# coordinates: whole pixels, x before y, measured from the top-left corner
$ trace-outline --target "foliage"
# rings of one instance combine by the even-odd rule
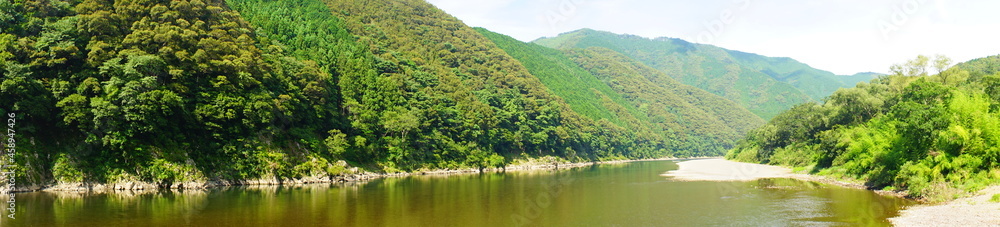
[[[566,33],[554,38],[539,39],[533,42],[545,46],[560,49],[603,47],[618,52],[658,70],[671,78],[684,84],[694,86],[735,102],[764,119],[769,119],[793,106],[810,100],[804,91],[786,82],[775,78],[761,71],[773,70],[771,66],[758,67],[758,60],[714,46],[691,43],[680,39],[666,38],[649,39],[631,35],[620,35],[586,29]],[[814,86],[835,88],[840,86],[827,86],[803,80],[802,89],[813,89]],[[796,78],[773,73],[775,77],[791,80]],[[653,78],[653,82],[661,82],[667,78]],[[817,80],[816,83],[825,83],[826,80]],[[831,81],[835,84],[840,84],[840,81]],[[820,97],[829,94],[824,92]],[[761,61],[771,61],[765,58]]]
[[[895,74],[879,78],[871,83],[860,83],[854,88],[838,90],[822,104],[804,104],[783,113],[764,126],[752,131],[726,157],[742,161],[813,167],[812,172],[864,180],[868,186],[875,188],[891,187],[908,190],[911,195],[923,197],[933,201],[947,200],[965,191],[975,190],[996,183],[1000,165],[1000,116],[998,112],[996,94],[991,92],[996,85],[990,75],[973,82],[963,67],[947,68],[948,58],[937,56],[933,62],[929,57],[921,56],[914,60],[892,67]],[[938,74],[928,75],[932,67]],[[800,157],[810,157],[807,161]]]
[[[63,154],[58,157],[55,161],[52,168],[52,173],[56,181],[61,182],[83,182],[83,172],[76,168],[67,157]]]
[[[623,119],[629,117],[620,115],[628,115],[638,119],[628,119],[632,121],[641,119],[648,120],[644,114],[640,114],[634,106],[625,101],[622,95],[597,78],[578,66],[560,51],[531,43],[525,43],[504,35],[492,32],[482,28],[476,28],[476,31],[488,38],[505,52],[519,61],[548,88],[555,94],[563,98],[574,111],[596,120],[607,119],[620,126],[626,126]],[[619,108],[623,108],[628,112],[619,114],[602,104],[602,94],[612,100],[612,104]]]
[[[147,181],[165,186],[177,182],[208,179],[238,181],[265,177],[290,178],[343,174],[349,163],[389,172],[432,168],[499,167],[517,159],[550,156],[574,161],[716,154],[731,144],[733,138],[761,120],[722,100],[697,89],[670,84],[663,95],[687,97],[656,100],[653,95],[630,96],[644,88],[622,87],[610,82],[610,74],[600,79],[559,51],[534,46],[533,51],[542,51],[558,58],[518,61],[482,34],[423,1],[295,1],[245,0],[57,1],[17,0],[0,2],[0,108],[0,113],[16,112],[23,142],[16,160],[25,164],[18,179],[29,183]],[[587,80],[569,80],[568,74]],[[711,108],[694,108],[711,102]],[[563,65],[563,69],[538,64]]]
[[[606,107],[617,115],[623,122],[618,124],[636,131],[638,137],[651,143],[667,144],[667,148],[684,154],[720,155],[719,151],[730,148],[735,141],[748,130],[763,123],[761,119],[730,101],[696,88],[681,84],[661,72],[606,48],[574,49],[559,51],[533,43],[524,43],[509,37],[479,28],[479,32],[485,35],[505,51],[520,61],[549,88],[562,97],[576,97],[568,100],[571,106]],[[599,101],[601,96],[610,96],[607,102]]]
[[[266,145],[284,150],[293,162],[301,162],[303,144],[322,144],[316,138],[339,125],[340,112],[333,94],[337,90],[331,76],[314,63],[285,56],[278,46],[257,43],[256,35],[248,24],[221,2],[193,0],[169,1],[18,1],[5,6],[5,26],[0,38],[0,58],[4,62],[0,105],[18,115],[24,141],[35,141],[20,151],[21,159],[32,159],[28,176],[42,176],[25,182],[42,183],[48,180],[70,181],[109,182],[121,177],[161,183],[205,178],[246,179],[285,170],[264,168],[258,147]]]
[[[721,155],[719,151],[730,148],[738,138],[752,128],[763,124],[762,120],[733,102],[696,88],[678,83],[660,72],[625,56],[605,48],[569,49],[566,54],[581,66],[591,72],[599,79],[621,93],[635,106],[645,112],[649,121],[633,127],[649,127],[656,133],[670,139],[670,144],[677,144],[679,152],[691,152],[691,154],[700,154]]]
[[[729,50],[725,50],[736,62],[742,66],[765,74],[778,81],[790,84],[807,95],[813,100],[820,100],[830,95],[840,88],[846,88],[854,85],[859,82],[866,82],[875,78],[870,74],[857,74],[850,76],[839,76],[827,71],[816,69],[790,58],[776,58],[763,56],[751,53]]]
[[[373,159],[398,169],[449,168],[465,165],[479,167],[495,166],[521,156],[543,156],[548,155],[589,160],[612,156],[647,157],[668,155],[665,148],[636,139],[634,132],[613,123],[614,116],[601,107],[579,108],[584,116],[577,113],[565,101],[579,97],[560,97],[553,93],[520,62],[510,56],[487,38],[431,5],[421,1],[338,1],[327,2],[337,16],[344,19],[345,29],[358,36],[358,43],[366,45],[372,54],[370,64],[378,73],[342,79],[343,95],[352,127],[348,137],[364,137],[366,153],[355,153],[355,156]],[[591,105],[596,98],[591,94],[583,93],[579,98],[589,99]],[[606,116],[594,119],[585,116]]]

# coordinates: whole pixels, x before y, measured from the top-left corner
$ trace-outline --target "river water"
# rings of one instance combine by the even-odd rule
[[[88,195],[42,192],[17,194],[17,217],[13,220],[3,217],[0,226],[290,226],[296,227],[315,226],[858,226],[889,226],[887,218],[896,216],[899,210],[914,203],[907,200],[879,195],[868,191],[787,179],[765,179],[747,182],[691,182],[677,181],[659,175],[678,168],[674,161],[648,161],[622,164],[606,164],[561,171],[513,172],[442,176],[416,176],[380,179],[365,183],[272,187],[242,187],[136,194],[92,194]]]

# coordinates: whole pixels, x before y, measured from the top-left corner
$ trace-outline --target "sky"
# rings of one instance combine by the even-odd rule
[[[427,0],[432,4],[463,21],[469,26],[482,27],[528,42],[543,37],[554,37],[561,33],[587,28],[650,38],[663,37],[680,38],[688,41],[774,57],[790,57],[818,69],[827,70],[839,75],[849,75],[861,72],[873,72],[886,73],[891,65],[904,62],[921,54],[931,56],[941,54],[960,62],[1000,54],[1000,1],[986,0],[787,0],[585,0]]]

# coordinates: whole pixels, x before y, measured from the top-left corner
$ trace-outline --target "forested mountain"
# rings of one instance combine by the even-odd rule
[[[17,147],[16,162],[19,186],[60,182],[109,182],[138,180],[163,184],[208,178],[229,179],[261,178],[268,175],[293,177],[325,170],[333,156],[322,143],[331,129],[345,126],[339,104],[337,80],[313,62],[288,57],[280,46],[259,42],[253,28],[222,2],[192,0],[165,1],[45,1],[19,0],[0,3],[4,26],[0,39],[0,60],[3,64],[0,107],[3,113],[16,115]]]
[[[563,99],[550,93],[544,85],[518,62],[476,31],[428,3],[418,0],[398,1],[381,0],[377,1],[327,1],[335,15],[344,19],[344,27],[359,38],[358,43],[367,46],[373,56],[373,66],[382,74],[358,78],[358,87],[344,89],[345,108],[349,110],[353,128],[358,136],[380,135],[367,140],[370,145],[360,150],[369,152],[387,165],[424,160],[442,165],[426,167],[457,167],[456,159],[478,164],[480,159],[489,159],[492,166],[494,159],[506,160],[523,155],[537,156],[550,155],[575,159],[579,158],[593,160],[619,157],[650,157],[668,154],[671,145],[640,140],[632,131],[616,125],[607,120],[593,120],[573,112]]]
[[[841,88],[853,87],[856,83],[850,83],[844,80],[861,80],[857,82],[866,82],[876,78],[868,74],[858,74],[851,76],[839,76],[827,71],[816,69],[790,58],[784,57],[768,57],[756,54],[730,50],[726,50],[740,65],[765,74],[776,80],[787,83],[800,90],[807,95],[813,100],[821,100]]]
[[[764,119],[768,119],[797,104],[811,100],[819,100],[841,87],[847,87],[839,77],[829,72],[815,69],[789,58],[773,58],[720,48],[715,46],[691,43],[680,39],[668,38],[649,39],[631,35],[622,35],[586,29],[562,34],[556,37],[539,39],[534,42],[544,46],[560,49],[574,48],[603,47],[616,51],[661,71],[683,83],[700,88],[738,103]]]
[[[681,151],[691,154],[711,154],[730,146],[750,129],[764,123],[760,118],[730,101],[699,89],[681,84],[658,71],[607,49],[561,51],[530,43],[525,43],[504,35],[477,28],[477,30],[526,66],[528,70],[558,95],[565,97],[578,97],[568,102],[574,109],[588,107],[601,107],[618,114],[617,119],[624,121],[624,127],[640,131],[640,135],[654,134],[655,138],[679,145]]]
[[[922,56],[905,64],[893,66],[894,74],[881,77],[871,83],[859,83],[855,88],[839,90],[825,100],[824,104],[810,103],[802,104],[777,116],[766,125],[753,131],[728,154],[727,158],[744,161],[805,167],[816,173],[863,180],[869,187],[908,190],[911,195],[937,201],[950,199],[964,191],[974,191],[987,185],[1000,183],[1000,92],[1000,69],[996,68],[996,56],[975,60],[947,69],[947,64],[931,64],[930,58]],[[935,68],[938,74],[930,74],[928,68]]]
[[[564,55],[561,51],[537,45],[530,45],[507,36],[489,31],[483,28],[475,28],[477,32],[485,36],[511,56],[517,60],[555,94],[565,99],[572,109],[592,119],[607,119],[616,124],[622,126],[634,127],[642,125],[633,123],[640,120],[644,122],[648,121],[648,117],[625,100],[623,96],[579,66]]]
[[[191,0],[115,1],[49,1],[19,0],[0,2],[0,60],[2,76],[0,90],[0,113],[16,115],[18,132],[17,177],[26,184],[144,181],[166,186],[185,181],[219,180],[236,182],[263,178],[282,179],[341,173],[343,166],[339,160],[371,170],[388,172],[446,168],[501,166],[520,158],[554,156],[574,161],[718,154],[732,145],[737,136],[763,121],[706,92],[669,82],[636,80],[636,86],[625,87],[613,82],[650,72],[622,57],[603,53],[594,60],[640,67],[603,72],[559,51],[534,45],[524,50],[542,57],[519,60],[473,29],[422,0],[333,1],[317,0],[292,1],[248,0],[209,1]],[[647,88],[658,93],[643,94]]]
[[[689,128],[691,135],[700,133],[726,135],[722,137],[742,135],[746,132],[763,124],[763,120],[736,103],[698,88],[680,83],[665,74],[626,56],[609,49],[598,47],[592,47],[585,49],[572,49],[567,51],[568,55],[582,67],[588,70],[621,93],[626,94],[628,99],[651,115],[652,123],[659,123],[675,122],[684,126],[680,127],[668,126],[663,128]]]
[[[955,65],[953,70],[959,70],[968,72],[969,80],[976,81],[980,81],[985,77],[1000,72],[1000,55],[994,55],[996,56],[991,56],[972,60]]]
[[[871,72],[865,72],[861,73],[857,73],[853,75],[845,76],[840,76],[836,77],[846,86],[848,86],[844,88],[849,88],[856,85],[861,82],[869,82],[872,80],[884,75],[879,73]]]

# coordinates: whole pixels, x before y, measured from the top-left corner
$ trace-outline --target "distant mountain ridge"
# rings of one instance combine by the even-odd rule
[[[681,39],[663,37],[651,39],[633,35],[625,35],[589,29],[583,29],[561,34],[556,37],[539,39],[532,42],[557,49],[603,47],[616,51],[666,73],[682,83],[703,89],[736,102],[763,118],[768,119],[796,104],[808,101],[819,101],[828,96],[838,89],[853,86],[855,81],[865,81],[875,78],[864,75],[846,78],[823,70],[816,69],[790,58],[776,58],[722,48],[710,45],[692,43]]]
[[[603,118],[630,129],[637,130],[641,137],[657,138],[679,146],[678,152],[710,154],[730,146],[749,130],[764,123],[762,119],[731,101],[697,88],[682,84],[660,72],[632,59],[606,48],[595,48],[561,51],[532,43],[524,43],[508,36],[492,32],[482,28],[475,29],[491,40],[510,55],[525,65],[529,72],[536,76],[555,94],[565,98],[573,109],[596,120]],[[600,112],[614,112],[616,116],[607,117]]]

